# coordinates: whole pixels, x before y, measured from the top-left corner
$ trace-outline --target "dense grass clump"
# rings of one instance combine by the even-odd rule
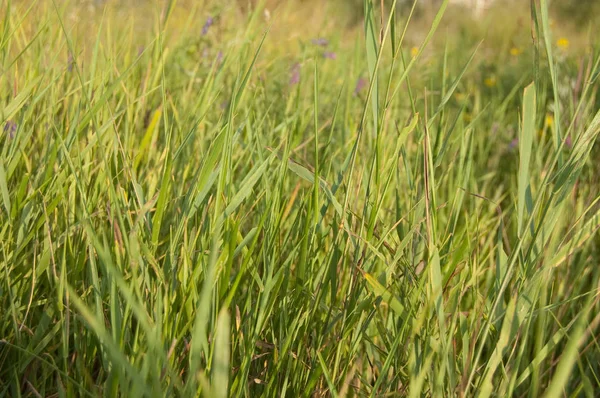
[[[458,12],[445,1],[430,19],[415,20],[415,7],[394,8],[392,2],[365,1],[361,28],[348,27],[354,12],[336,14],[339,4],[285,2],[277,7],[227,2],[153,3],[137,10],[125,4],[97,8],[50,2],[3,2],[0,10],[0,396],[179,396],[183,397],[266,396],[594,396],[600,389],[599,303],[600,271],[600,186],[595,143],[600,132],[598,89],[600,57],[593,43],[552,33],[557,24],[544,0],[527,3],[506,38],[489,19],[455,27],[443,15]]]

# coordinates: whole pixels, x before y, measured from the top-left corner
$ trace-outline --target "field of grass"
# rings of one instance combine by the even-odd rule
[[[600,188],[598,159],[600,50],[584,27],[576,34],[544,0],[518,3],[525,7],[491,12],[478,21],[443,1],[439,9],[404,6],[393,14],[393,2],[366,1],[358,12],[333,1],[282,2],[279,6],[230,1],[149,2],[144,5],[3,0],[0,9],[0,397],[161,397],[284,397],[597,396],[600,386]]]

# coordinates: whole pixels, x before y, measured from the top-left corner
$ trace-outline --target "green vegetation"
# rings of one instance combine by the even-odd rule
[[[393,8],[393,2],[364,1],[364,24],[351,28],[356,10],[342,9],[339,3],[283,2],[280,6],[216,1],[144,5],[143,11],[125,5],[96,8],[51,2],[7,2],[0,4],[0,396],[176,396],[181,397],[280,396],[594,396],[600,389],[599,303],[600,272],[598,150],[600,52],[584,36],[566,28],[543,0],[474,20],[443,2],[434,14],[416,17],[412,7]]]

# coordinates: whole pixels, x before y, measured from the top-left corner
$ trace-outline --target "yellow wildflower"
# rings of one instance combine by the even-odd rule
[[[520,55],[523,51],[521,48],[516,47],[512,47],[510,50],[510,54],[515,57]]]
[[[496,86],[497,82],[496,77],[492,75],[492,76],[487,77],[484,81],[484,83],[486,86],[491,88]]]
[[[419,51],[419,48],[417,47],[412,47],[410,51],[412,59],[413,58],[414,58],[418,55]]]
[[[554,118],[552,114],[547,114],[545,118],[545,127],[552,127],[554,122]]]
[[[557,47],[564,50],[568,48],[570,44],[569,40],[566,38],[561,38],[557,40]]]
[[[466,97],[464,93],[455,93],[454,95],[455,99],[459,102],[463,102],[464,101]]]

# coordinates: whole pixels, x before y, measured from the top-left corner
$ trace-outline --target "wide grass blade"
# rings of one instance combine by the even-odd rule
[[[525,88],[523,99],[523,105],[521,131],[519,138],[519,161],[518,184],[518,198],[517,227],[518,233],[521,235],[523,231],[524,215],[526,203],[531,201],[526,199],[527,194],[531,197],[529,177],[529,173],[533,139],[535,133],[536,119],[536,106],[535,85],[531,84]]]

